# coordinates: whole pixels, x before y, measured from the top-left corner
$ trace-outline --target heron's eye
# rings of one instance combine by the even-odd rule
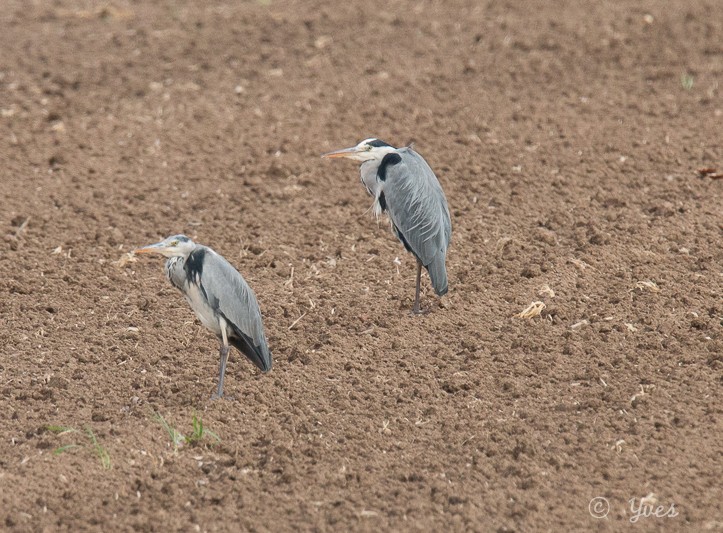
[[[178,239],[173,241],[169,244],[174,247],[178,245],[179,243]]]

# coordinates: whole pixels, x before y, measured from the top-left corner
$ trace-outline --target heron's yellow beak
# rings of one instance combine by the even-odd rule
[[[167,247],[164,242],[154,244],[150,245],[137,249],[132,252],[135,254],[158,253],[163,253]]]
[[[352,158],[361,151],[356,147],[350,147],[352,148],[347,148],[322,154],[321,158]]]

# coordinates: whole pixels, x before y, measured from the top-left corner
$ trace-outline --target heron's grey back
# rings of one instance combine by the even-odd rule
[[[255,294],[238,271],[224,258],[208,247],[203,247],[205,252],[201,276],[202,286],[212,307],[223,316],[228,323],[238,334],[246,337],[257,354],[251,354],[244,352],[261,370],[266,371],[270,370],[272,365],[272,356],[269,350],[264,332],[261,312]]]
[[[388,213],[396,229],[415,255],[428,270],[435,290],[440,295],[447,292],[447,279],[445,263],[446,253],[451,237],[451,221],[446,197],[436,176],[424,159],[411,148],[403,148],[398,151],[400,161],[387,167],[383,191]]]

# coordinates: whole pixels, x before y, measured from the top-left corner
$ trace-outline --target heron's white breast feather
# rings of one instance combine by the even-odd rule
[[[212,331],[217,335],[221,334],[219,321],[215,314],[214,310],[208,305],[200,290],[199,286],[194,283],[189,283],[186,288],[185,295],[189,304],[202,324]]]

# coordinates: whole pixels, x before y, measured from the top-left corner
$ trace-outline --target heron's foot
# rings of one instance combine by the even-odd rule
[[[410,315],[413,316],[417,316],[429,314],[432,310],[428,308],[415,307],[410,311]]]
[[[211,401],[223,400],[230,401],[236,401],[236,396],[229,394],[224,394],[220,396],[219,397],[218,393],[214,393],[210,398]]]

